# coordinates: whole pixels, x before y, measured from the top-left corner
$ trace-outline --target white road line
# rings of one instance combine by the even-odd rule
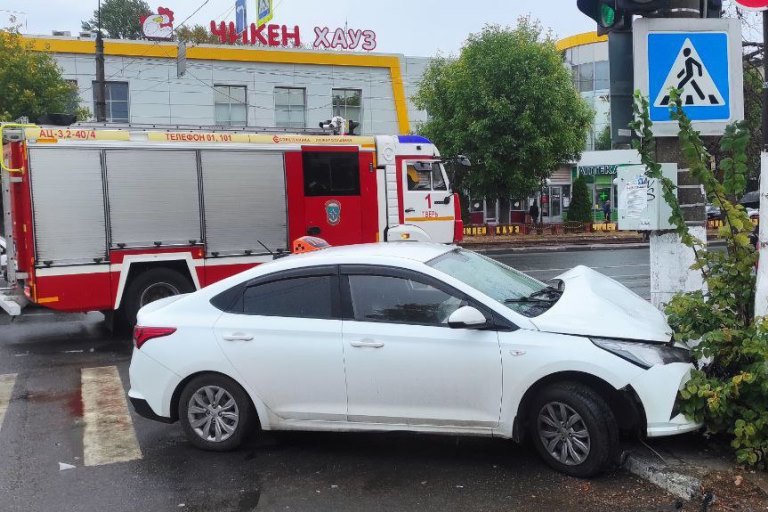
[[[15,383],[17,374],[7,374],[3,375],[0,375],[0,431],[2,428],[5,414],[8,408]]]
[[[607,266],[589,267],[595,270],[611,269],[622,268],[647,267],[650,267],[650,264],[637,264],[633,265],[627,265]],[[525,273],[544,272],[564,272],[572,269],[572,268],[539,269],[521,270],[520,271]]]
[[[84,447],[84,462],[86,466],[96,466],[128,461],[142,458],[142,454],[137,440],[127,403],[124,389],[116,366],[81,369],[81,388],[85,428],[83,441]]]

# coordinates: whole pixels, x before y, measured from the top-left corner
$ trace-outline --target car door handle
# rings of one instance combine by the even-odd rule
[[[381,348],[385,346],[385,344],[381,342],[377,342],[372,340],[361,340],[359,341],[354,341],[350,343],[351,346],[357,348]]]
[[[234,342],[239,341],[251,341],[255,338],[253,336],[243,333],[234,333],[234,334],[222,336],[223,340],[228,341]]]
[[[405,213],[414,213],[415,211],[415,209],[413,208],[409,208],[405,210]]]

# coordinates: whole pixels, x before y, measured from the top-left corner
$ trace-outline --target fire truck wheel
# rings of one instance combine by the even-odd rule
[[[144,306],[152,302],[168,297],[191,292],[195,290],[193,283],[186,277],[177,271],[169,268],[157,267],[145,271],[133,278],[127,287],[123,298],[122,315],[124,322],[131,328],[135,325],[138,311]]]

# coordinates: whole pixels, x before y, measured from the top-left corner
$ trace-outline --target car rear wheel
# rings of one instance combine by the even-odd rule
[[[589,387],[576,383],[560,383],[544,389],[536,398],[530,411],[529,424],[536,449],[548,465],[559,471],[575,477],[586,478],[599,474],[614,460],[618,449],[618,427],[613,413],[603,398]]]
[[[179,418],[189,442],[199,448],[210,451],[229,451],[238,447],[251,432],[257,416],[250,399],[242,388],[235,381],[220,375],[210,374],[197,377],[187,384],[181,394],[179,404]]]

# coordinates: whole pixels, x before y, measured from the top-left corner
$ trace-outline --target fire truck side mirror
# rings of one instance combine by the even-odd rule
[[[469,159],[469,158],[464,155],[458,155],[457,157],[459,164],[465,167],[471,167],[471,163]]]

